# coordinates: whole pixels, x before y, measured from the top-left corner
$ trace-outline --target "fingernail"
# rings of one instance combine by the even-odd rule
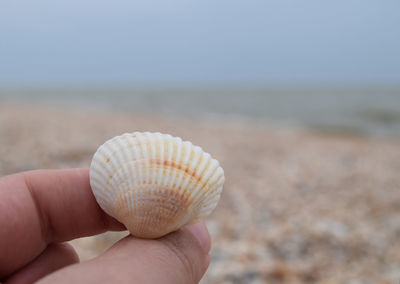
[[[209,233],[206,226],[203,221],[201,221],[197,223],[192,225],[187,226],[187,228],[198,241],[203,250],[206,254],[208,254],[211,248],[211,241]]]

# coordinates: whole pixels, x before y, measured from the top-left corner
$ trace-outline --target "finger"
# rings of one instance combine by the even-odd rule
[[[61,242],[75,238],[96,234],[109,230],[124,229],[122,225],[102,211],[93,196],[89,182],[89,169],[70,169],[68,170],[46,170],[34,171],[12,175],[0,179],[0,278],[10,274],[31,261],[39,255],[50,242]]]
[[[137,239],[131,236],[126,237],[102,255],[88,262],[67,267],[43,278],[39,283],[43,284],[50,283],[167,283],[198,283],[208,267],[209,261],[208,253],[210,246],[210,238],[204,224],[198,223],[188,228],[183,228],[162,238],[155,240],[151,240]]]
[[[27,284],[32,283],[48,274],[68,265],[79,262],[79,259],[75,251],[72,246],[66,243],[61,244],[52,244],[47,247],[37,258],[27,265],[15,273],[6,280],[5,284]]]

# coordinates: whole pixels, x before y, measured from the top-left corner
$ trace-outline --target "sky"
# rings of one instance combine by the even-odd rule
[[[348,84],[398,84],[400,80],[400,0],[338,0],[332,1],[310,0],[250,0],[246,1],[224,0],[148,0],[144,1],[120,0],[113,1],[95,0],[78,1],[26,0],[1,0],[0,5],[0,85],[49,84],[156,84],[165,83],[188,84],[194,83],[239,84]]]

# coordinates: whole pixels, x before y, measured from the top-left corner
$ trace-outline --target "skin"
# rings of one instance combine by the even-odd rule
[[[79,264],[79,259],[72,246],[64,242],[77,238],[94,235],[107,231],[125,230],[124,226],[101,210],[92,194],[89,182],[89,169],[69,169],[67,170],[41,170],[20,173],[0,178],[0,283],[8,283],[53,283],[198,283],[204,274],[209,264],[210,237],[203,222],[188,226],[161,238],[152,240],[136,238],[130,235],[121,240],[104,253],[93,259]]]

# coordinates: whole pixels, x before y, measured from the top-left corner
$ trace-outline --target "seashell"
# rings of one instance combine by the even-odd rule
[[[211,213],[219,201],[224,181],[224,173],[218,162],[200,148],[187,141],[167,134],[144,132],[134,132],[115,137],[105,142],[94,155],[90,168],[90,182],[94,196],[102,209],[125,225],[132,235],[144,238],[157,238],[176,230],[185,225],[193,223]]]

